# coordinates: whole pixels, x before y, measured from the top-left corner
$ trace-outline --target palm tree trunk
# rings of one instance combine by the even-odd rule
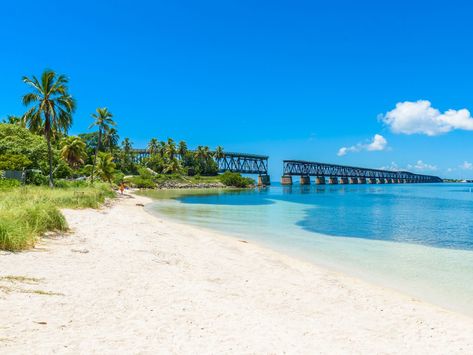
[[[99,129],[98,138],[97,146],[96,146],[94,158],[92,170],[91,179],[91,183],[95,182],[94,181],[94,172],[96,164],[97,157],[99,149],[101,138],[101,129]]]
[[[53,175],[52,166],[53,164],[51,142],[50,135],[48,132],[46,136],[47,141],[48,151],[49,169],[49,184],[50,188],[53,188],[54,186]]]
[[[54,187],[53,175],[53,171],[52,167],[53,163],[52,155],[51,138],[51,128],[50,117],[48,112],[46,112],[45,115],[45,123],[44,127],[45,131],[45,137],[47,141],[48,152],[49,172],[49,183],[50,189]]]

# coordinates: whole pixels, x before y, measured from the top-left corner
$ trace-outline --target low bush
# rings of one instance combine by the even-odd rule
[[[11,188],[18,187],[21,185],[20,181],[13,179],[0,178],[0,189],[9,189]]]
[[[253,179],[241,176],[241,174],[228,171],[219,176],[220,180],[224,185],[234,187],[244,188],[252,186],[255,183]]]

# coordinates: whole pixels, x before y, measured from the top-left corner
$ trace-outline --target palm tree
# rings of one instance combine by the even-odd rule
[[[180,171],[181,171],[181,166],[180,162],[177,158],[173,157],[171,160],[170,158],[164,170],[164,173],[176,173]]]
[[[148,149],[150,153],[150,155],[154,155],[158,152],[159,148],[159,142],[156,138],[152,138],[149,143],[148,145]]]
[[[99,156],[97,167],[97,173],[100,178],[105,181],[109,182],[110,184],[114,174],[116,165],[113,161],[113,156],[109,153],[105,153],[101,152]]]
[[[81,164],[83,164],[87,156],[85,149],[86,149],[86,145],[84,141],[76,136],[69,136],[62,141],[61,156],[71,167],[76,167]]]
[[[187,145],[185,141],[180,141],[178,145],[178,154],[180,155],[181,159],[182,160],[185,156],[188,150],[188,149]]]
[[[11,124],[16,125],[23,127],[25,127],[25,123],[22,117],[12,115],[8,115],[7,117],[3,119],[3,123]]]
[[[125,138],[122,142],[122,152],[121,157],[122,155],[121,164],[121,168],[125,171],[129,172],[132,170],[133,166],[133,158],[132,143],[129,138]]]
[[[206,160],[209,158],[210,154],[209,148],[206,146],[198,146],[197,149],[194,154],[195,158],[199,160]]]
[[[214,152],[214,154],[213,154],[216,159],[221,159],[225,157],[225,155],[222,147],[221,146],[217,146]]]
[[[164,156],[166,152],[166,143],[163,141],[161,141],[160,143],[159,141],[158,152],[161,158],[164,158]]]
[[[109,112],[107,108],[97,108],[96,112],[91,115],[94,119],[94,121],[89,128],[96,126],[98,127],[98,139],[95,151],[93,164],[92,169],[91,180],[92,184],[94,180],[94,172],[98,153],[101,143],[102,132],[106,132],[112,127],[110,126],[115,126],[115,122],[112,119],[113,116],[111,112]]]
[[[68,93],[68,80],[66,76],[62,75],[57,75],[53,70],[45,70],[41,76],[41,80],[38,80],[35,75],[31,78],[23,77],[23,82],[33,90],[22,97],[23,105],[28,106],[32,105],[23,116],[24,121],[32,131],[43,133],[47,142],[48,150],[49,172],[49,183],[50,187],[54,187],[53,174],[53,157],[51,145],[51,138],[58,132],[67,132],[72,123],[72,115],[76,107],[76,103],[72,96]]]
[[[176,147],[176,145],[173,139],[169,137],[166,145],[165,152],[167,156],[170,160],[173,160],[177,152]]]
[[[104,146],[108,147],[110,153],[113,153],[113,150],[118,146],[119,136],[117,131],[114,127],[110,127],[107,131],[104,132],[104,138],[103,140]]]

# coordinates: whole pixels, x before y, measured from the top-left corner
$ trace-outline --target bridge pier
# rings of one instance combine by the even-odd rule
[[[358,184],[358,178],[354,177],[353,179],[353,177],[349,179],[349,183],[352,184]]]
[[[383,178],[379,178],[378,181],[379,184],[383,184],[386,183],[385,179]]]
[[[348,178],[346,177],[341,177],[340,179],[340,183],[343,184],[348,184]]]
[[[270,176],[266,174],[262,175],[259,175],[258,178],[258,186],[266,186],[270,185]]]
[[[315,182],[317,183],[315,184],[324,185],[326,183],[325,178],[324,176],[317,176]]]
[[[369,178],[368,180],[369,184],[377,184],[377,182],[376,178]]]
[[[388,178],[386,179],[386,183],[391,184],[393,183],[392,179]]]
[[[300,175],[300,185],[310,185],[310,176],[306,175],[302,175],[301,177]]]
[[[283,175],[281,178],[281,184],[284,185],[292,185],[293,183],[292,176],[288,175]]]
[[[338,177],[334,176],[330,176],[332,177],[329,177],[329,184],[338,184]]]
[[[362,184],[366,184],[367,182],[366,178],[362,177],[360,178],[359,179],[359,183]]]

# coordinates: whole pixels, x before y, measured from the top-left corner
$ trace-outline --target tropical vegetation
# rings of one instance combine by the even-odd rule
[[[72,135],[68,135],[76,108],[76,99],[70,94],[68,77],[46,69],[40,76],[22,77],[26,87],[22,100],[25,110],[21,115],[8,115],[0,124],[0,249],[17,250],[32,246],[39,234],[52,230],[64,230],[67,225],[60,211],[61,207],[97,207],[107,196],[113,196],[113,187],[125,181],[129,185],[142,188],[151,188],[171,182],[180,182],[188,184],[221,184],[229,186],[244,187],[254,184],[253,180],[229,172],[219,175],[216,160],[225,157],[224,149],[218,145],[213,151],[207,146],[199,145],[192,151],[184,140],[177,142],[171,138],[161,139],[151,138],[146,148],[150,154],[139,160],[132,141],[126,137],[120,139],[113,113],[106,107],[97,107],[91,115],[90,126],[91,131]],[[12,176],[22,181],[4,178]]]

